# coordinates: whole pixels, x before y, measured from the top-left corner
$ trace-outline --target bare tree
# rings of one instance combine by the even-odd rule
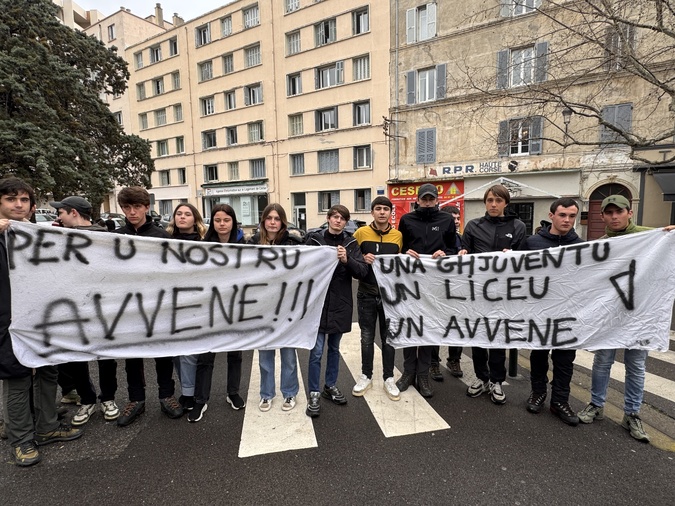
[[[454,66],[451,70],[448,89],[456,96],[472,94],[480,98],[481,107],[472,107],[472,114],[487,114],[496,107],[509,109],[509,114],[540,116],[546,123],[544,139],[564,146],[627,147],[633,160],[664,164],[675,162],[675,155],[657,162],[643,158],[639,150],[675,140],[675,0],[502,0],[500,16],[511,18],[507,25],[501,25],[501,46],[508,49],[499,51],[495,62],[494,53],[475,54],[475,48],[449,48]],[[537,12],[526,16],[515,16],[514,8]],[[485,12],[474,15],[473,24],[481,22],[486,17]],[[508,139],[499,138],[499,144],[508,143]]]

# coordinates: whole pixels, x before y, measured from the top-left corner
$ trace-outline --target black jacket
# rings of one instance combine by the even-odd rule
[[[163,229],[155,225],[151,217],[146,215],[146,222],[137,231],[131,223],[127,222],[125,226],[113,231],[115,233],[126,235],[134,235],[147,237],[170,238],[172,237]]]
[[[188,233],[184,233],[178,232],[171,236],[174,240],[175,239],[190,241],[200,241],[202,240],[200,236],[197,232]]]
[[[438,208],[428,208],[418,207],[415,211],[402,215],[399,225],[403,240],[402,254],[411,249],[420,254],[432,254],[440,249],[447,254],[457,254],[456,233],[454,219],[451,214],[439,211]]]
[[[346,264],[339,262],[333,274],[324,303],[319,328],[319,332],[331,334],[348,332],[351,330],[353,306],[352,289],[352,277],[360,280],[365,279],[368,274],[368,265],[363,258],[358,243],[355,238],[344,231],[338,235],[330,234],[327,229],[308,234],[306,244],[314,246],[319,246],[323,245],[334,246],[342,245],[347,251],[348,260]]]
[[[0,379],[19,378],[28,376],[32,373],[31,369],[20,364],[14,354],[11,339],[8,328],[11,322],[11,296],[9,272],[7,247],[5,241],[4,233],[0,235]]]
[[[524,242],[522,249],[527,250],[537,250],[579,243],[584,242],[580,239],[573,228],[566,235],[555,235],[550,233],[551,224],[545,225],[542,223],[542,227],[537,234],[527,237]]]
[[[470,253],[480,253],[498,251],[506,249],[516,250],[521,249],[526,233],[525,224],[513,215],[509,215],[501,217],[491,217],[486,212],[485,216],[471,220],[466,226],[462,238],[462,247]]]

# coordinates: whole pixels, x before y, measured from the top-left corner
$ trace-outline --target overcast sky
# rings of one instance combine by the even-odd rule
[[[191,1],[179,0],[142,0],[75,0],[75,3],[86,9],[96,9],[106,16],[110,15],[119,10],[121,6],[130,9],[132,13],[140,17],[144,18],[154,13],[156,3],[160,3],[163,9],[164,19],[170,22],[174,13],[178,13],[185,21],[191,20],[216,8],[231,2],[233,0],[195,0]]]

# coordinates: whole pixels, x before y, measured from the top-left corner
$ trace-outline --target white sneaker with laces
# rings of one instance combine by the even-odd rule
[[[385,380],[383,386],[384,390],[389,398],[394,401],[398,401],[400,398],[400,392],[395,382],[393,376]]]
[[[259,407],[260,411],[265,412],[269,411],[271,408],[272,404],[272,400],[270,399],[266,399],[262,398],[259,403]]]
[[[78,411],[73,417],[71,423],[73,426],[77,426],[86,424],[89,420],[92,414],[95,412],[96,404],[85,404],[80,407]]]
[[[478,378],[467,388],[467,396],[472,397],[477,397],[489,390],[489,384],[487,381],[485,382]]]
[[[118,407],[113,399],[109,401],[105,401],[101,403],[101,410],[103,413],[105,421],[111,421],[115,420],[119,417],[120,413],[119,407]]]
[[[352,390],[352,395],[359,397],[364,395],[366,391],[372,387],[372,380],[365,375],[366,374],[361,374],[357,382]]]
[[[498,404],[504,404],[506,399],[505,395],[503,391],[501,382],[494,383],[490,382],[489,385],[490,397],[493,403]]]
[[[293,409],[296,405],[296,401],[294,396],[289,397],[285,398],[282,408],[283,411],[289,411]]]

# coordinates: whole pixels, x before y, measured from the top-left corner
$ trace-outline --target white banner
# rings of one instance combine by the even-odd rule
[[[10,330],[15,354],[22,364],[33,367],[70,361],[82,361],[100,358],[140,358],[185,355],[196,353],[288,347],[312,349],[316,340],[324,299],[338,258],[333,247],[275,247],[181,241],[85,231],[13,222],[7,239],[12,293],[12,323]]]
[[[396,348],[425,345],[479,346],[489,348],[562,348],[579,349],[628,348],[668,351],[671,316],[675,294],[675,232],[654,231],[532,252],[502,252],[446,257],[434,260],[428,255],[419,260],[405,255],[379,256],[374,264],[390,332],[390,343]]]

